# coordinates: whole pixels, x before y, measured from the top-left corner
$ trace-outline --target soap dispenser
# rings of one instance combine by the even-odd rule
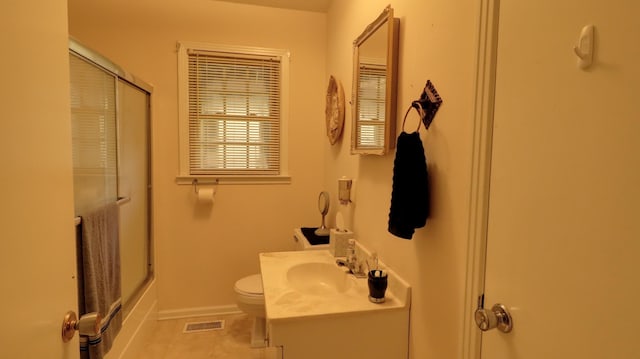
[[[338,179],[338,197],[340,205],[349,205],[352,201],[352,190],[353,180],[347,178],[343,176],[342,178]]]

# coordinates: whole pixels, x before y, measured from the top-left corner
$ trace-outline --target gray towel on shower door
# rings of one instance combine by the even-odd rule
[[[112,202],[94,211],[82,216],[81,246],[82,250],[82,279],[84,290],[82,301],[85,307],[81,309],[81,314],[94,312],[98,312],[102,317],[100,328],[101,334],[94,337],[81,337],[81,358],[100,359],[110,350],[114,339],[122,326],[121,299],[120,255],[119,248],[119,207],[116,202]]]

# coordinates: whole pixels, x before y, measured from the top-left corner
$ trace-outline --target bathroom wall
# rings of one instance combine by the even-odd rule
[[[460,355],[465,278],[473,114],[477,5],[475,1],[397,0],[390,3],[400,21],[400,40],[397,125],[400,132],[404,114],[411,101],[418,98],[427,80],[431,78],[444,102],[428,132],[422,129],[421,134],[429,166],[432,212],[425,228],[417,230],[411,241],[395,237],[387,232],[394,152],[384,157],[350,155],[351,122],[348,117],[345,127],[344,138],[332,147],[325,140],[326,186],[331,190],[334,203],[337,199],[337,178],[344,175],[356,179],[356,198],[351,209],[341,209],[352,218],[352,225],[358,239],[367,247],[378,252],[382,260],[410,282],[413,288],[411,316],[410,358],[454,358]],[[327,74],[335,75],[344,85],[346,96],[350,98],[352,82],[352,41],[382,12],[389,0],[350,0],[333,2],[328,14]],[[417,116],[413,113],[407,120],[409,133],[415,128]],[[351,116],[351,106],[347,103],[346,114]]]
[[[69,34],[119,64],[155,87],[152,97],[153,235],[155,239],[156,271],[160,315],[186,315],[234,308],[233,285],[238,278],[259,271],[258,252],[293,249],[292,233],[293,227],[318,225],[320,218],[317,209],[317,195],[324,183],[324,94],[328,80],[325,76],[326,30],[326,14],[278,9],[203,0],[99,0],[93,1],[69,0]],[[177,56],[176,41],[193,41],[220,44],[279,48],[291,50],[291,94],[289,127],[289,171],[292,178],[291,185],[220,185],[214,206],[210,208],[197,205],[191,185],[177,185],[175,179],[178,172]]]

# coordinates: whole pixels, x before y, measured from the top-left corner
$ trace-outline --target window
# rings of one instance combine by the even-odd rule
[[[370,146],[374,147],[379,146],[384,143],[385,117],[386,81],[386,66],[367,63],[361,63],[359,71],[359,80],[358,97],[359,117],[358,121],[357,136],[359,145],[363,147]]]
[[[181,43],[179,52],[180,80],[180,114],[181,176],[191,177],[279,177],[286,176],[286,158],[284,129],[286,128],[287,100],[288,59],[285,51],[253,48],[223,47],[201,44],[191,44]]]

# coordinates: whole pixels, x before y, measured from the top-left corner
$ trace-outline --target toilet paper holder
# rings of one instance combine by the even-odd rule
[[[197,194],[199,193],[198,180],[199,179],[193,179],[192,184],[195,194]],[[219,179],[215,179],[215,182],[212,183],[217,186],[219,183]]]

